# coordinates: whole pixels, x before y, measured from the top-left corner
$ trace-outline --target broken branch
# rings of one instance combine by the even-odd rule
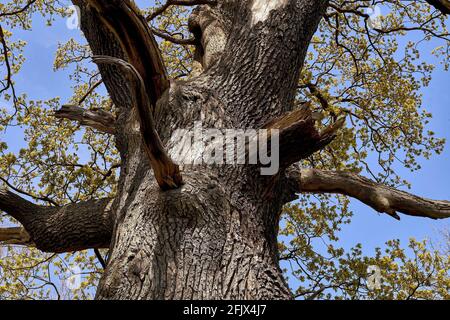
[[[34,246],[29,235],[24,228],[18,227],[15,227],[11,228],[0,228],[0,244],[9,245]]]
[[[156,41],[149,26],[132,1],[126,0],[87,0],[88,4],[97,11],[100,19],[109,30],[115,35],[127,57],[128,61],[138,72],[142,79],[149,99],[153,108],[166,89],[170,86],[166,69]]]
[[[139,115],[140,129],[144,144],[145,150],[149,158],[150,163],[153,169],[155,177],[161,189],[164,190],[176,189],[182,185],[182,177],[178,166],[169,157],[165,150],[162,142],[155,128],[155,124],[151,110],[151,104],[145,89],[144,81],[137,70],[129,63],[123,60],[116,58],[104,56],[94,56],[93,61],[99,64],[111,64],[120,68],[125,74],[129,75],[131,82],[131,86]]]
[[[54,117],[61,119],[66,119],[79,122],[82,125],[88,126],[98,130],[105,133],[112,134],[116,134],[115,117],[111,114],[103,110],[99,109],[87,110],[77,106],[73,105],[64,105],[61,109],[55,112]]]
[[[310,109],[309,102],[300,108],[274,120],[265,125],[263,129],[276,129],[280,130],[279,134],[280,142],[280,166],[286,167],[303,159],[322,149],[334,140],[338,131],[344,126],[345,118],[340,118],[332,125],[321,131],[316,128],[316,121],[313,114]]]

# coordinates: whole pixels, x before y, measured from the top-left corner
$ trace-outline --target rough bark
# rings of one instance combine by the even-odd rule
[[[322,131],[318,131],[308,106],[294,110],[294,99],[300,73],[310,41],[326,9],[328,0],[224,0],[195,9],[189,23],[196,42],[198,68],[193,78],[187,81],[169,81],[151,30],[130,0],[72,0],[81,10],[81,27],[94,55],[102,57],[99,66],[103,81],[117,109],[114,133],[122,164],[117,195],[112,204],[105,200],[57,208],[35,206],[11,193],[1,193],[0,209],[9,213],[23,224],[31,239],[41,250],[57,252],[110,245],[110,252],[106,269],[98,288],[96,299],[291,299],[292,295],[279,267],[277,239],[279,219],[283,204],[294,200],[294,192],[315,188],[317,192],[347,192],[346,187],[334,188],[303,181],[307,176],[292,178],[292,173],[287,167],[321,149],[334,138],[336,132],[343,124],[343,119]],[[198,120],[206,128],[227,129],[263,128],[280,130],[281,169],[277,175],[269,177],[261,176],[258,166],[230,166],[185,165],[180,168],[184,182],[166,188],[166,177],[173,178],[177,173],[168,169],[166,176],[157,170],[159,165],[153,158],[157,152],[171,154],[176,144],[171,138],[176,129],[191,129]],[[58,115],[74,120],[86,122],[86,114],[75,116],[66,110]],[[97,115],[91,115],[87,124],[98,128],[98,120]],[[371,198],[349,193],[376,207]],[[370,191],[374,186],[366,182],[365,188]],[[395,202],[395,209],[401,211],[400,204]],[[162,162],[170,163],[169,157]]]
[[[278,266],[277,238],[278,220],[283,204],[287,202],[281,187],[285,178],[283,173],[272,179],[261,177],[257,169],[250,167],[212,167],[200,166],[183,168],[184,185],[180,189],[163,192],[153,180],[153,173],[141,145],[138,114],[133,107],[133,91],[126,76],[114,66],[100,66],[102,77],[118,110],[117,131],[118,146],[122,156],[122,169],[115,209],[115,229],[107,268],[98,289],[97,299],[184,299],[293,298]],[[188,82],[174,82],[158,101],[154,113],[156,128],[169,153],[172,147],[170,137],[177,128],[192,128],[195,121],[202,121],[205,128],[244,128],[251,126],[258,128],[291,110],[298,75],[311,37],[325,8],[326,1],[285,1],[267,17],[256,17],[261,21],[255,21],[250,1],[219,1],[218,5],[210,8],[221,23],[226,38],[216,42],[208,38],[207,26],[203,25],[203,55],[204,72]],[[110,56],[128,61],[135,66],[141,64],[128,56],[127,48],[117,38],[116,26],[104,22],[97,13],[103,9],[93,8],[84,2],[76,1],[82,9],[82,28],[95,55]],[[272,191],[268,197],[266,190],[269,186]],[[281,51],[273,49],[280,44]],[[225,49],[222,40],[227,40]]]
[[[292,183],[282,168],[278,175],[269,178],[260,176],[257,168],[249,166],[183,166],[182,171],[185,184],[178,189],[162,192],[153,179],[153,173],[141,144],[138,112],[133,107],[135,96],[126,76],[115,67],[100,66],[103,79],[118,110],[117,140],[123,163],[115,209],[115,223],[108,264],[96,294],[99,299],[291,299],[292,295],[282,275],[278,262],[277,234],[280,213],[283,205],[294,198],[286,191]],[[197,7],[190,20],[190,27],[197,40],[197,60],[200,66],[195,77],[188,81],[173,82],[157,101],[153,114],[157,132],[169,154],[174,146],[170,139],[174,131],[180,128],[191,129],[196,121],[201,121],[205,128],[276,128],[281,130],[284,167],[311,154],[331,141],[337,129],[343,124],[342,120],[321,132],[316,131],[312,117],[306,112],[292,109],[298,79],[310,41],[326,8],[327,1],[286,0],[270,1],[250,1],[218,1],[217,5]],[[82,28],[95,54],[109,56],[128,61],[134,65],[144,65],[136,54],[129,58],[129,48],[116,38],[119,26],[106,23],[88,6],[82,6]]]
[[[163,144],[155,127],[155,121],[152,113],[153,107],[150,103],[150,99],[147,93],[145,83],[138,70],[131,64],[123,60],[112,57],[104,56],[95,56],[94,61],[99,64],[110,64],[118,66],[123,73],[129,75],[133,95],[136,106],[139,122],[139,126],[144,148],[158,184],[162,190],[175,189],[182,185],[182,177],[178,165],[173,162],[165,151]]]
[[[49,207],[36,205],[7,190],[0,190],[0,210],[4,211],[21,223],[24,228],[4,229],[0,232],[0,242],[6,242],[34,246],[42,251],[55,253],[72,252],[93,248],[108,248],[110,243],[113,227],[113,220],[111,216],[111,199],[95,200],[59,207]]]

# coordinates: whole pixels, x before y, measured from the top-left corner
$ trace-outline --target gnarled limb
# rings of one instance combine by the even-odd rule
[[[339,172],[325,171],[314,169],[304,169],[291,171],[289,176],[298,182],[298,192],[303,193],[334,193],[346,195],[357,199],[381,213],[385,213],[399,220],[398,212],[402,213],[406,215],[436,219],[450,218],[450,202],[446,201],[432,200],[416,196],[406,192],[384,185],[376,183],[366,178],[356,174],[345,172]]]
[[[189,18],[189,30],[194,34],[196,41],[195,61],[202,66],[200,67],[194,65],[194,69],[198,68],[199,73],[208,70],[212,65],[218,61],[224,51],[229,34],[229,28],[227,27],[223,17],[217,7],[208,5],[202,5],[195,8]]]
[[[84,4],[83,10],[87,11],[92,18],[103,26],[99,30],[103,36],[106,31],[114,35],[114,44],[108,44],[108,48],[114,47],[116,52],[115,43],[119,43],[125,57],[121,57],[118,52],[111,57],[97,57],[96,62],[103,64],[108,64],[118,68],[127,76],[127,88],[131,89],[131,94],[126,96],[133,98],[132,104],[137,107],[141,135],[144,141],[145,150],[150,160],[156,179],[162,190],[178,188],[182,184],[182,180],[178,166],[173,163],[167,155],[156,130],[153,118],[153,110],[162,94],[169,86],[167,75],[157,44],[145,19],[139,14],[138,10],[132,1],[74,0],[74,3],[80,2]],[[109,77],[103,68],[102,76],[110,92],[112,87],[117,88],[117,80]],[[112,98],[116,105],[121,106],[119,99],[112,93]],[[90,30],[84,30],[89,39],[97,34],[89,34]],[[118,141],[123,141],[120,136]],[[94,53],[98,50],[93,49]]]
[[[130,64],[117,58],[101,56],[94,56],[94,62],[101,64],[112,64],[117,66],[126,74],[130,76],[131,87],[136,101],[136,107],[139,113],[140,129],[144,144],[145,150],[150,161],[156,179],[161,189],[166,190],[175,189],[181,186],[183,182],[179,167],[169,157],[165,150],[162,142],[156,130],[150,106],[150,101],[146,92],[144,81],[140,76],[137,70]]]
[[[115,35],[123,50],[127,57],[129,63],[135,67],[144,82],[147,94],[153,108],[158,100],[166,89],[170,86],[166,69],[163,61],[156,41],[150,28],[144,18],[140,15],[139,10],[135,5],[133,1],[127,0],[85,0],[91,7],[98,12],[99,19],[106,27],[111,32]]]
[[[61,109],[55,112],[54,117],[61,119],[66,119],[76,121],[83,125],[91,127],[105,133],[112,134],[116,133],[115,117],[110,113],[101,109],[89,110],[73,105],[64,105]]]
[[[12,244],[32,245],[44,252],[61,253],[78,251],[93,248],[108,248],[111,240],[113,227],[113,219],[111,215],[111,199],[92,200],[60,207],[51,207],[36,205],[5,189],[0,189],[0,209],[8,214],[22,224],[23,228],[4,229],[0,230],[0,241]]]

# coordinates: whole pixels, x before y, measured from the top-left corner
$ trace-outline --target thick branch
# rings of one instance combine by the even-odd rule
[[[79,122],[82,125],[88,126],[98,130],[105,133],[112,134],[116,134],[115,117],[111,114],[103,110],[99,109],[91,110],[87,110],[77,106],[71,105],[64,105],[61,109],[55,112],[55,117],[61,119],[67,119]]]
[[[449,13],[450,15],[450,1],[448,0],[426,0],[429,4],[433,6],[444,14],[448,15]]]
[[[56,253],[71,252],[94,248],[105,248],[109,247],[112,234],[113,224],[110,207],[111,199],[93,200],[61,207],[48,207],[36,205],[3,188],[0,192],[0,209],[14,218],[22,224],[25,229],[6,229],[0,230],[0,241],[5,241],[9,243],[27,245],[32,244],[42,251]]]
[[[346,195],[357,199],[381,213],[386,213],[397,219],[400,219],[397,212],[412,216],[421,217],[425,217],[433,219],[442,219],[450,217],[450,202],[426,199],[381,184],[378,184],[366,178],[356,174],[343,172],[338,172],[324,171],[313,169],[303,169],[299,174],[298,170],[295,174],[298,183],[298,191],[304,193],[336,193]]]
[[[144,144],[145,150],[147,154],[156,179],[161,189],[166,190],[178,188],[182,185],[182,177],[178,166],[169,157],[165,150],[162,142],[156,130],[150,105],[150,101],[145,90],[144,80],[140,76],[137,70],[130,64],[117,58],[101,56],[95,56],[94,61],[99,64],[112,64],[118,66],[124,73],[129,75],[137,110],[138,110],[140,123],[140,129]]]
[[[98,16],[105,26],[115,35],[128,59],[129,63],[134,66],[144,81],[147,94],[150,99],[153,108],[163,93],[170,85],[165,67],[156,41],[150,28],[144,18],[140,15],[139,10],[131,0],[87,0],[87,3],[98,12]]]

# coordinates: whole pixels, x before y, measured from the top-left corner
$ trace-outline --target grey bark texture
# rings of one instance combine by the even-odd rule
[[[67,107],[58,113],[59,117],[77,120],[102,131],[115,134],[117,147],[122,158],[117,197],[58,208],[39,207],[6,191],[0,192],[0,209],[10,214],[23,224],[33,243],[43,251],[56,252],[106,247],[110,248],[106,269],[98,287],[96,299],[293,299],[292,294],[280,270],[277,240],[279,220],[283,205],[293,200],[298,192],[338,192],[366,200],[345,186],[345,181],[331,174],[303,175],[291,165],[319,150],[332,140],[342,121],[320,132],[314,126],[314,120],[307,106],[294,110],[294,100],[299,77],[310,41],[327,7],[326,0],[222,0],[213,5],[201,5],[194,10],[188,25],[196,40],[196,76],[187,81],[171,81],[170,85],[150,30],[131,1],[107,0],[72,0],[81,10],[81,27],[94,55],[103,57],[96,61],[127,61],[139,75],[137,85],[119,63],[98,63],[102,78],[117,109],[115,121],[110,121],[112,116],[96,112],[80,113],[76,106]],[[170,154],[175,145],[170,139],[176,129],[191,129],[198,120],[207,128],[258,128],[281,129],[281,168],[277,176],[263,177],[256,166],[183,166],[178,173],[164,165],[171,160],[165,157],[153,159],[161,146]],[[367,190],[375,187],[365,180],[349,177],[353,187],[361,182]],[[150,132],[162,142],[154,147],[145,132]],[[334,186],[326,186],[328,177],[335,182]],[[449,203],[430,201],[432,206]]]
[[[281,208],[289,199],[283,189],[285,177],[283,171],[274,179],[262,178],[254,167],[216,167],[196,166],[182,170],[184,185],[178,189],[162,192],[154,180],[152,171],[142,146],[128,78],[114,66],[100,66],[103,79],[119,112],[117,123],[117,138],[122,157],[122,169],[119,192],[114,204],[115,223],[108,266],[97,291],[97,299],[291,299],[292,295],[284,279],[278,263],[277,234]],[[261,128],[270,121],[292,110],[297,81],[310,40],[326,7],[326,1],[291,1],[271,1],[275,6],[268,16],[255,22],[253,1],[219,1],[217,6],[201,6],[191,20],[200,33],[203,56],[200,60],[204,71],[192,80],[175,82],[158,102],[154,114],[157,130],[167,150],[171,150],[170,137],[177,128],[192,128],[195,121],[201,120],[205,128]],[[82,10],[82,28],[94,54],[127,59],[114,36],[100,23],[96,11],[84,3],[80,3]],[[212,22],[204,23],[205,15],[211,15]],[[271,191],[269,197],[266,192],[269,186]]]
[[[29,243],[41,250],[45,252],[53,252],[58,253],[79,251],[94,248],[105,248],[109,247],[113,225],[112,211],[110,210],[112,199],[93,200],[81,203],[59,207],[52,207],[40,206],[32,203],[7,190],[0,190],[0,210],[4,211],[21,223],[26,230],[20,230],[8,229],[4,230],[0,229],[0,239],[3,235],[5,242],[7,234],[11,236],[10,240],[15,240],[22,244],[26,244],[27,237],[29,237]]]

